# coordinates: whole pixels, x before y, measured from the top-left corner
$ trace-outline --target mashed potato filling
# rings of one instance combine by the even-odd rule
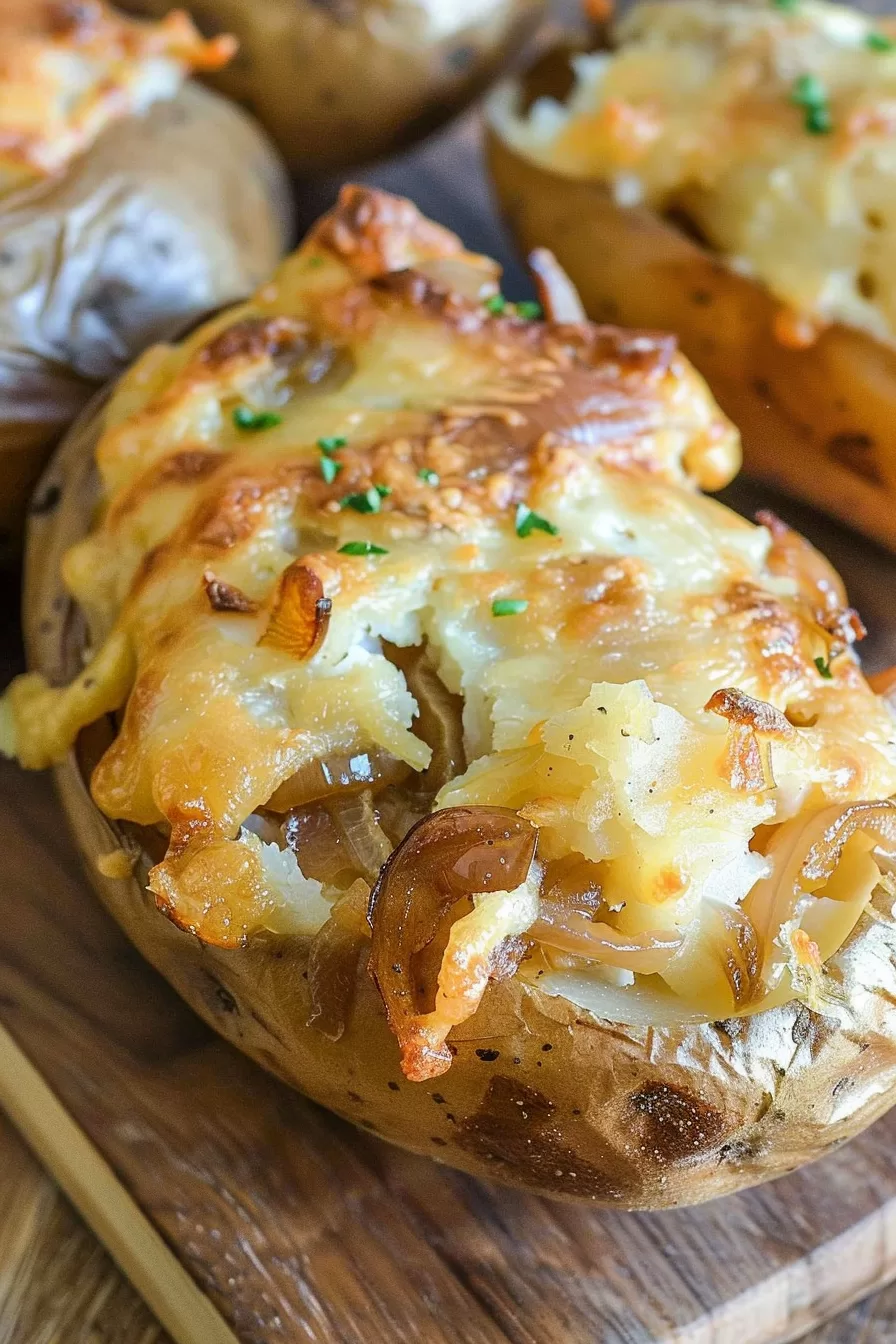
[[[642,206],[682,219],[734,268],[761,281],[802,324],[781,320],[781,339],[811,339],[811,329],[837,322],[865,330],[881,341],[896,341],[896,254],[892,245],[896,203],[896,48],[891,23],[817,0],[782,5],[706,0],[645,0],[617,21],[612,52],[574,57],[575,84],[564,104],[542,97],[522,116],[510,88],[498,92],[492,110],[498,130],[517,151],[563,175],[607,181],[621,206]]]

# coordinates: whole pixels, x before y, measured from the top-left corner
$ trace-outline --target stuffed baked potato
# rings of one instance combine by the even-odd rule
[[[747,471],[815,504],[891,547],[896,546],[896,286],[892,241],[896,195],[896,44],[892,22],[813,0],[789,4],[673,0],[635,5],[611,30],[612,50],[570,56],[559,51],[530,74],[528,88],[504,86],[491,103],[490,163],[497,194],[521,247],[550,246],[571,275],[592,318],[671,329],[742,433]]]
[[[228,38],[205,42],[181,13],[152,26],[120,17],[99,0],[68,4],[51,0],[5,0],[0,13],[0,527],[9,543],[18,533],[29,492],[52,440],[75,416],[99,385],[123,369],[150,343],[184,322],[249,293],[272,268],[288,240],[290,212],[286,179],[275,154],[251,120],[219,97],[185,80],[191,69],[217,68],[233,51]]]
[[[258,1061],[329,1108],[410,1149],[546,1193],[645,1208],[698,1201],[783,1172],[857,1132],[896,1097],[896,803],[896,727],[886,704],[869,689],[851,648],[863,629],[822,557],[774,517],[755,527],[699,492],[725,483],[739,466],[737,436],[671,338],[558,319],[575,304],[568,282],[546,256],[537,260],[548,321],[500,295],[498,268],[395,197],[350,187],[270,284],[181,343],[148,352],[63,447],[46,479],[59,507],[32,520],[26,605],[32,672],[13,684],[0,713],[6,749],[31,768],[56,762],[65,804],[104,901],[146,955],[206,1019]]]
[[[532,32],[546,7],[545,0],[376,0],[349,0],[321,5],[320,0],[190,0],[187,6],[204,33],[235,33],[241,47],[237,59],[211,78],[215,86],[248,107],[269,131],[292,167],[302,172],[336,168],[393,152],[430,132],[470,103],[496,76]],[[159,16],[166,11],[166,0],[124,0],[124,7],[136,14]]]

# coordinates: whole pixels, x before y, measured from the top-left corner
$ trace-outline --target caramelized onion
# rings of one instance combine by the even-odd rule
[[[786,524],[772,512],[767,510],[756,513],[756,521],[768,529],[772,536],[772,545],[766,563],[772,574],[792,579],[811,606],[816,619],[825,630],[850,644],[863,638],[866,632],[856,612],[847,605],[846,592],[841,578],[827,559],[804,537]]]
[[[450,692],[439,675],[434,655],[429,645],[425,644],[405,647],[384,643],[384,653],[402,673],[419,710],[412,731],[432,748],[431,763],[418,779],[420,792],[433,798],[443,786],[464,772],[467,764],[463,738],[463,698]]]
[[[258,643],[279,649],[298,660],[304,660],[312,657],[324,640],[328,627],[332,604],[330,599],[324,596],[322,582],[317,573],[299,561],[294,561],[281,576],[268,624]]]
[[[346,849],[356,867],[369,882],[374,882],[392,851],[392,844],[379,825],[374,809],[372,796],[368,790],[359,795],[346,797],[335,800],[330,804],[330,811],[336,826],[344,840]]]
[[[353,1000],[359,962],[369,934],[365,916],[369,893],[369,885],[359,879],[334,905],[330,917],[315,936],[309,952],[308,975],[311,1004],[307,1025],[313,1026],[329,1039],[335,1042],[342,1037]]]
[[[530,927],[529,936],[543,945],[568,954],[646,975],[663,972],[684,942],[681,935],[664,930],[650,931],[635,935],[626,935],[604,922],[595,922],[577,911],[564,909],[549,902],[543,902],[538,920]]]
[[[807,819],[799,817],[783,824],[773,834],[766,855],[772,864],[772,872],[755,886],[745,899],[743,909],[755,928],[764,952],[764,972],[767,978],[775,940],[784,926],[792,920],[801,918],[812,897],[826,895],[826,885],[833,877],[848,842],[863,832],[875,846],[888,854],[896,853],[896,802],[884,801],[829,807]],[[823,948],[822,961],[834,953],[841,942]]]
[[[427,1005],[421,1000],[434,998],[435,985],[418,986],[414,972],[414,958],[433,941],[442,919],[458,901],[482,893],[514,890],[525,881],[535,853],[537,830],[510,809],[487,807],[457,807],[436,812],[415,825],[384,866],[371,895],[368,916],[372,932],[370,968],[383,999],[391,1028],[398,1040],[404,1073],[415,1081],[438,1076],[450,1066],[452,1056],[445,1042],[434,1042],[420,1018]]]
[[[540,247],[533,250],[528,259],[528,265],[534,279],[538,296],[546,317],[551,321],[561,323],[581,323],[587,319],[578,291],[552,252],[548,248]]]
[[[277,789],[267,805],[270,810],[281,813],[338,795],[357,793],[366,789],[383,787],[402,782],[412,772],[409,766],[381,749],[367,748],[350,752],[332,753],[326,758],[307,762]]]

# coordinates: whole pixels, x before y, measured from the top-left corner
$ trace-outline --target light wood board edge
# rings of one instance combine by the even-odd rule
[[[0,1104],[35,1153],[61,1187],[176,1344],[240,1344],[235,1335],[153,1227],[113,1171],[0,1022]]]

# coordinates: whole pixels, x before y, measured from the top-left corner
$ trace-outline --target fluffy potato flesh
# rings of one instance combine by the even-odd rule
[[[491,164],[498,191],[521,246],[550,245],[574,280],[592,317],[671,328],[742,432],[747,470],[821,506],[891,546],[896,544],[892,504],[896,458],[891,412],[896,388],[887,233],[894,174],[891,139],[882,120],[891,104],[895,65],[884,23],[829,5],[804,4],[792,11],[740,4],[639,5],[619,26],[617,51],[572,58],[577,71],[521,112],[520,90],[503,89],[492,104]],[[812,133],[806,87],[830,113],[831,132]]]
[[[192,0],[189,8],[204,32],[236,34],[241,46],[238,58],[212,79],[216,87],[246,105],[268,130],[293,168],[303,172],[331,169],[391,153],[428,133],[464,107],[491,82],[534,29],[546,8],[544,0],[365,0],[349,5],[332,5],[303,0]],[[159,17],[167,10],[167,0],[125,0],[123,8],[137,14]]]
[[[62,561],[67,591],[86,616],[94,659],[66,686],[49,685],[73,666],[58,633],[32,621],[31,646],[40,670],[15,683],[2,707],[7,746],[31,767],[57,760],[82,840],[110,870],[107,816],[123,845],[152,851],[148,889],[104,876],[103,899],[191,1001],[266,1063],[319,1099],[410,1146],[550,1192],[644,1205],[699,1198],[771,1174],[880,1112],[889,1090],[889,997],[852,981],[857,947],[887,939],[888,857],[896,843],[896,754],[890,710],[867,686],[850,647],[861,628],[830,568],[781,523],[756,528],[699,493],[737,470],[737,437],[669,338],[523,316],[498,292],[498,270],[398,199],[353,188],[255,298],[178,344],[150,350],[112,394],[95,451],[102,509],[88,527],[84,446],[75,439],[60,463],[77,512],[35,524],[28,609],[45,612],[55,577],[42,567],[71,531],[84,533]],[[810,1123],[777,1139],[764,1124],[767,1074],[819,1013],[828,1043],[795,1094],[801,1105],[873,1045],[876,1075],[837,1116],[828,1101]],[[257,1002],[256,1027],[221,1021],[213,1000],[219,980],[237,1003]],[[757,1145],[750,1161],[719,1161],[719,1148],[749,1131]],[[446,1117],[427,1121],[436,1076]]]

